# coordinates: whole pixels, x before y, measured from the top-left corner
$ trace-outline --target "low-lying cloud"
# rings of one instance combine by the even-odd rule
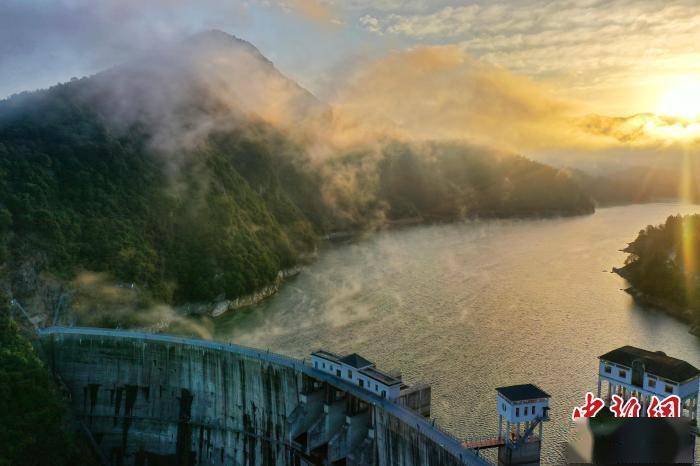
[[[112,278],[102,273],[83,272],[76,277],[71,284],[71,305],[72,317],[78,325],[113,328],[125,328],[152,333],[166,332],[208,339],[212,338],[212,322],[204,318],[196,319],[188,317],[166,304],[152,302],[148,295],[132,284],[118,283]]]
[[[458,140],[538,158],[540,154],[556,152],[562,156],[559,165],[576,164],[582,153],[624,150],[627,158],[659,147],[666,153],[695,150],[700,132],[698,122],[653,114],[610,116],[589,114],[582,102],[562,100],[552,88],[473,57],[457,46],[422,46],[403,51],[395,51],[377,59],[360,61],[336,74],[327,91],[327,102],[321,101],[281,73],[253,45],[214,30],[97,76],[95,90],[117,122],[145,121],[152,129],[154,147],[171,154],[200,145],[212,132],[233,130],[260,120],[280,130],[301,147],[322,172],[330,184],[326,194],[332,204],[342,204],[344,198],[354,197],[372,177],[372,160],[354,166],[352,171],[338,171],[324,163],[330,158],[356,151],[376,155],[386,141]],[[567,159],[567,151],[577,155]]]
[[[616,117],[596,115],[589,115],[578,120],[579,126],[584,130],[594,135],[613,139],[623,144],[634,146],[660,145],[665,146],[680,144],[687,146],[697,145],[700,140],[700,121],[676,117],[651,114],[640,114],[624,117]]]
[[[383,58],[367,63],[355,70],[339,86],[331,103],[342,113],[395,131],[410,139],[465,139],[481,144],[496,145],[514,150],[541,145],[545,139],[551,139],[562,126],[562,117],[571,111],[571,104],[550,95],[544,88],[525,78],[518,77],[504,70],[479,62],[455,46],[437,46],[433,47],[419,47],[403,52],[394,52]]]
[[[588,113],[588,106],[579,101],[561,99],[555,89],[473,57],[457,46],[422,46],[405,51],[391,53],[385,57],[364,63],[345,75],[337,84],[331,103],[338,113],[409,140],[456,139],[539,158],[543,154],[558,153],[559,160],[547,160],[558,165],[576,165],[588,154],[598,159],[608,153],[620,163],[620,154],[631,164],[643,163],[653,150],[671,156],[697,152],[700,147],[700,121],[656,114],[618,115],[598,115]]]

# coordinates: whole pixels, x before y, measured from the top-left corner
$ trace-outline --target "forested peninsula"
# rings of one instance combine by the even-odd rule
[[[613,270],[628,281],[631,286],[627,291],[641,304],[662,310],[681,319],[690,324],[692,333],[700,335],[700,214],[669,216],[662,225],[650,225],[640,231],[636,239],[623,250],[629,254],[623,267]]]

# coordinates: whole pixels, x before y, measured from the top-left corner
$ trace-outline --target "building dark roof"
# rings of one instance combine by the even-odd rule
[[[359,372],[387,386],[391,386],[402,383],[400,378],[393,377],[392,375],[383,372],[377,369],[372,367],[367,368],[363,369]]]
[[[312,352],[312,355],[314,355],[333,362],[337,363],[340,361],[341,357],[338,355],[334,353],[327,351],[323,350],[320,350]]]
[[[645,371],[663,378],[676,382],[683,382],[697,376],[700,372],[696,367],[685,361],[671,357],[660,351],[654,352],[630,346],[624,346],[599,356],[599,359],[626,366],[631,368],[634,360],[641,360],[645,367]]]
[[[352,353],[341,358],[340,361],[355,368],[360,369],[375,365],[372,362],[364,358],[356,353]]]
[[[516,385],[496,388],[497,391],[503,396],[509,400],[514,402],[542,398],[550,398],[550,395],[545,392],[538,387],[532,384],[522,384],[520,385]]]

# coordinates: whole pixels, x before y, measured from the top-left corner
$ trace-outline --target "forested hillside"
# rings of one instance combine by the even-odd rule
[[[272,280],[280,269],[293,264],[299,251],[313,247],[316,235],[309,219],[315,212],[297,192],[287,193],[279,178],[284,178],[289,186],[304,185],[309,177],[274,155],[273,136],[262,143],[255,139],[266,137],[251,127],[246,133],[212,136],[207,145],[190,153],[182,168],[170,178],[164,160],[148,151],[146,135],[135,129],[119,136],[112,134],[98,115],[71,99],[70,86],[61,86],[47,93],[31,96],[19,112],[5,106],[0,113],[0,195],[5,236],[11,235],[13,259],[44,254],[47,266],[56,273],[69,275],[77,268],[111,272],[120,280],[136,282],[150,288],[157,296],[167,299],[193,300],[211,298],[222,293],[232,297],[253,290]],[[302,214],[297,206],[304,206],[307,214]]]
[[[574,184],[566,173],[516,155],[500,153],[460,143],[431,143],[419,144],[392,143],[386,147],[379,165],[379,176],[378,196],[389,206],[388,215],[390,219],[418,216],[428,220],[450,220],[472,216],[495,216],[568,215],[590,213],[594,210],[589,196]]]
[[[13,270],[28,261],[65,281],[80,271],[107,272],[118,282],[134,283],[158,299],[175,303],[235,298],[273,282],[279,270],[292,266],[316,248],[320,237],[330,232],[381,227],[386,221],[415,217],[423,221],[447,221],[473,216],[565,215],[592,212],[591,199],[563,172],[522,158],[459,143],[415,143],[390,141],[315,158],[310,156],[304,143],[289,136],[289,130],[263,117],[271,107],[257,88],[238,94],[231,82],[244,87],[251,72],[277,90],[283,87],[284,113],[274,105],[275,115],[323,118],[323,107],[315,98],[281,75],[253,46],[217,31],[196,37],[160,61],[145,59],[43,91],[22,94],[0,102],[0,247],[5,270]],[[215,68],[227,52],[228,63],[245,64],[245,73],[235,74],[228,66],[214,81]],[[206,68],[206,82],[199,72]]]

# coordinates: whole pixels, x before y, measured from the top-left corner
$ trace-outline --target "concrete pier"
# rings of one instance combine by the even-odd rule
[[[111,465],[178,465],[248,465],[253,466],[330,464],[419,466],[484,465],[488,463],[453,437],[435,427],[424,416],[426,409],[422,401],[430,392],[415,392],[411,401],[393,402],[311,367],[301,361],[246,347],[177,337],[114,330],[75,328],[48,328],[40,331],[40,340],[50,368],[68,387],[76,415],[85,423]]]

